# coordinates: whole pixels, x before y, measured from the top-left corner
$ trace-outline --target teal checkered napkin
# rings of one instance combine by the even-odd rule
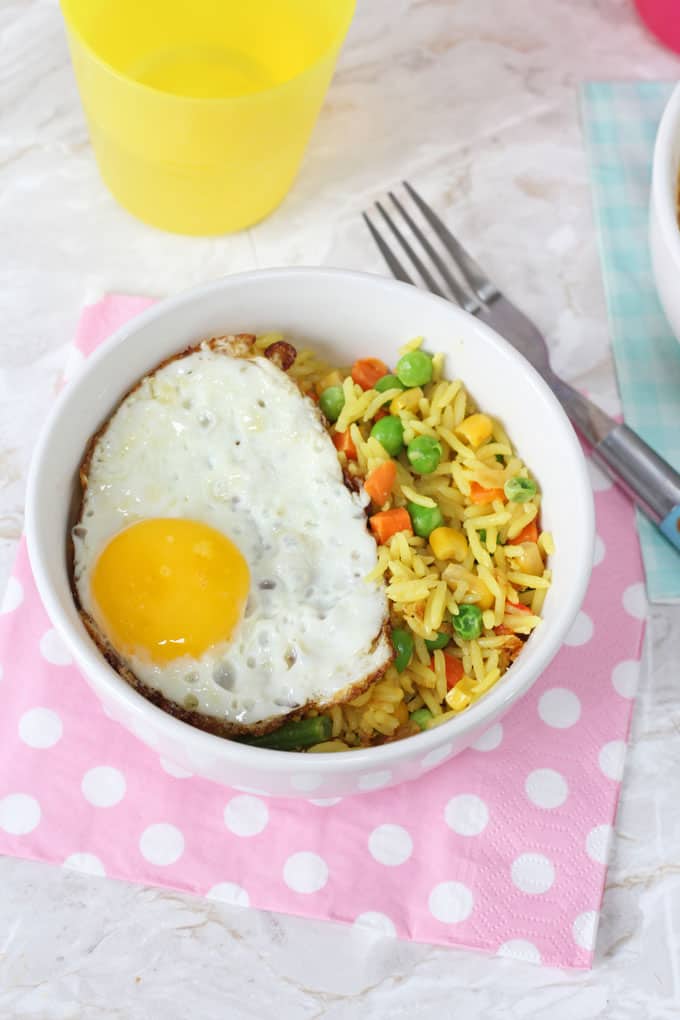
[[[655,289],[648,244],[648,211],[654,141],[661,114],[674,85],[669,83],[651,82],[588,82],[582,87],[581,100],[583,126],[589,155],[595,209],[615,362],[626,422],[675,467],[680,470],[680,344],[673,335],[663,313]],[[649,600],[661,602],[680,602],[680,557],[643,515],[638,518]]]

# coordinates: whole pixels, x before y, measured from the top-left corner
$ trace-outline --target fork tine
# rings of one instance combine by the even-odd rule
[[[392,219],[382,206],[380,202],[375,202],[376,206],[386,223],[393,233],[417,270],[429,290],[441,297],[446,297],[439,285]]]
[[[466,292],[452,274],[441,257],[398,199],[392,192],[388,192],[390,198],[408,225],[411,230],[431,259],[445,280],[458,304],[473,315],[479,308],[479,301],[472,295]]]
[[[452,234],[444,223],[425,202],[410,184],[404,180],[403,185],[433,229],[456,263],[461,273],[480,300],[485,303],[491,302],[500,294],[495,286],[485,275],[478,264]]]
[[[362,215],[376,244],[388,265],[394,277],[403,282],[414,285],[413,281],[398,259],[393,253],[382,237],[376,229],[365,212]]]

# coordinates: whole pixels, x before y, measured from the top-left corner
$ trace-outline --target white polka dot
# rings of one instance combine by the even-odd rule
[[[20,605],[23,600],[24,594],[22,583],[16,578],[10,575],[6,585],[2,601],[0,605],[0,615],[11,613]]]
[[[369,851],[374,859],[385,866],[397,866],[403,864],[411,856],[413,849],[412,839],[408,831],[401,826],[394,824],[384,824],[377,827],[371,832],[368,842]]]
[[[540,952],[534,944],[527,940],[521,939],[513,939],[507,941],[500,945],[497,951],[497,955],[503,957],[530,963],[541,964],[541,958]]]
[[[63,865],[66,868],[90,875],[103,877],[106,873],[103,865],[100,859],[91,853],[82,852],[72,854],[64,860]]]
[[[511,875],[514,885],[523,892],[529,894],[541,894],[547,892],[553,885],[555,878],[554,868],[550,860],[542,854],[534,853],[525,853],[516,858],[512,865]]]
[[[488,824],[489,814],[487,805],[481,798],[473,794],[461,794],[452,798],[447,804],[444,811],[444,817],[447,824],[453,831],[462,836],[475,836],[480,834]]]
[[[63,730],[61,718],[57,713],[49,709],[41,707],[36,707],[23,714],[19,722],[19,736],[24,743],[36,749],[46,749],[52,747],[60,740]]]
[[[250,904],[250,899],[247,891],[237,884],[230,882],[223,882],[215,885],[208,891],[207,896],[208,899],[227,903],[233,906],[242,907],[248,907]]]
[[[539,701],[538,710],[541,719],[548,725],[554,728],[563,729],[569,728],[578,722],[581,712],[581,703],[576,694],[569,689],[557,687],[544,692]]]
[[[285,884],[293,891],[304,894],[311,894],[317,892],[325,886],[328,880],[328,868],[326,862],[317,854],[305,851],[301,851],[289,856],[285,863],[283,874]]]
[[[358,781],[358,788],[364,791],[371,791],[385,786],[391,781],[392,775],[389,770],[383,770],[361,775]]]
[[[530,801],[538,807],[545,809],[553,809],[561,806],[568,797],[568,784],[564,777],[558,772],[549,768],[543,768],[532,771],[527,777],[525,784],[525,791]]]
[[[642,620],[647,616],[647,602],[644,582],[638,582],[625,589],[623,596],[623,605],[627,613],[634,618]]]
[[[462,922],[469,917],[473,907],[473,895],[468,887],[458,881],[447,881],[439,884],[431,891],[428,902],[430,913],[438,920],[444,923],[450,924]]]
[[[640,670],[640,662],[633,660],[624,660],[614,667],[611,677],[613,686],[620,696],[629,699],[634,697],[638,686]]]
[[[175,778],[188,778],[192,777],[193,773],[176,764],[172,761],[163,757],[159,757],[159,762],[162,768],[166,773]]]
[[[182,855],[184,851],[184,838],[182,832],[174,825],[167,823],[156,823],[147,827],[141,835],[139,844],[141,854],[149,863],[159,866],[167,866],[176,862]]]
[[[267,825],[269,818],[268,808],[264,802],[251,795],[239,795],[230,800],[224,810],[224,824],[235,836],[248,837],[261,833]]]
[[[613,483],[611,479],[595,464],[588,458],[587,463],[588,473],[590,477],[591,485],[595,492],[607,491],[612,487]]]
[[[338,797],[334,798],[310,799],[309,803],[319,807],[330,807],[335,805],[341,802],[342,798]]]
[[[109,766],[96,766],[84,774],[81,784],[82,793],[87,801],[95,807],[112,807],[121,801],[126,791],[126,783],[125,778],[121,771]]]
[[[623,775],[626,746],[624,742],[620,740],[614,740],[603,746],[599,754],[599,766],[604,775],[617,782],[621,780]]]
[[[586,839],[586,851],[589,857],[597,863],[606,864],[609,852],[609,848],[613,835],[613,831],[611,825],[604,823],[591,829]]]
[[[72,661],[71,657],[62,640],[54,629],[49,629],[43,635],[40,640],[40,651],[43,658],[48,662],[54,665],[61,666],[65,666],[70,665]]]
[[[395,925],[389,917],[383,913],[370,911],[361,914],[356,917],[354,923],[354,927],[373,932],[377,935],[389,937],[396,937],[396,932]]]
[[[76,376],[85,361],[85,356],[81,350],[72,345],[68,349],[63,371],[63,381],[65,382],[70,380]]]
[[[319,788],[323,782],[323,777],[317,774],[312,773],[310,774],[298,774],[292,776],[290,781],[293,788],[302,792],[310,792]]]
[[[0,828],[12,835],[24,835],[34,830],[40,822],[41,816],[41,809],[37,800],[32,796],[21,793],[13,793],[0,800]]]
[[[600,535],[596,535],[595,537],[593,553],[593,567],[597,566],[604,560],[606,552],[606,548]]]
[[[501,723],[496,723],[487,730],[471,745],[473,749],[482,752],[486,752],[494,750],[501,744],[503,737],[503,728]]]
[[[421,767],[427,769],[435,767],[446,760],[450,755],[453,749],[453,743],[447,743],[439,747],[436,747],[425,756],[420,763]]]
[[[579,612],[564,639],[564,644],[574,647],[585,645],[592,639],[594,631],[594,627],[592,619],[584,611]]]
[[[590,952],[594,947],[595,943],[598,919],[597,913],[591,910],[581,913],[575,920],[572,927],[572,932],[574,940],[579,947]]]

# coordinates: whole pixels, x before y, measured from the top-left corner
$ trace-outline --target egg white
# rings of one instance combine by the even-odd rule
[[[376,563],[376,545],[366,528],[362,498],[345,487],[336,453],[314,406],[284,373],[265,358],[237,359],[203,346],[186,357],[178,358],[149,375],[119,406],[93,447],[80,520],[74,529],[74,578],[81,605],[106,635],[106,625],[91,594],[90,580],[94,564],[110,538],[135,521],[158,517],[181,517],[204,522],[225,534],[240,550],[250,569],[251,585],[245,614],[229,642],[214,646],[198,659],[186,656],[162,665],[131,656],[123,661],[143,683],[178,705],[229,723],[250,726],[285,714],[310,701],[326,703],[342,696],[343,689],[380,670],[390,660],[391,648],[382,630],[388,607],[382,587],[364,580]]]

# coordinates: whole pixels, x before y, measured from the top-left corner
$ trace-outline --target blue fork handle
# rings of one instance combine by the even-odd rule
[[[632,500],[652,521],[669,541],[680,551],[680,474],[626,425],[618,424],[584,396],[548,370],[545,377],[572,421],[591,444],[593,457],[604,469],[629,495]]]
[[[633,500],[655,524],[676,549],[680,550],[680,475],[633,431],[625,425],[616,425],[593,449],[593,456],[617,481],[629,494]]]

